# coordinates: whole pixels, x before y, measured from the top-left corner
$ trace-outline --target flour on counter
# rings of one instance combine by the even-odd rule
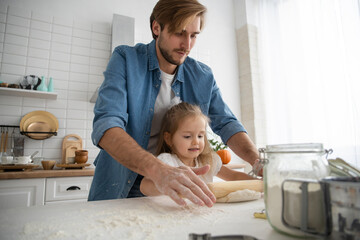
[[[207,226],[212,226],[217,224],[217,222],[226,217],[226,211],[214,208],[200,207],[192,204],[182,207],[175,205],[164,205],[160,202],[154,202],[150,201],[140,207],[132,208],[125,208],[119,205],[119,207],[113,205],[101,211],[89,209],[79,209],[65,215],[65,219],[49,218],[43,221],[31,222],[25,224],[22,235],[24,239],[45,239],[50,240],[73,239],[143,239],[154,240],[172,233],[172,229],[188,225],[191,220],[195,219]]]

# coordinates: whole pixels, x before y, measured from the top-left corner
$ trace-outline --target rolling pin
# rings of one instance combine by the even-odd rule
[[[247,189],[252,190],[259,192],[263,192],[263,181],[259,180],[241,180],[237,181],[233,181],[215,182],[209,183],[207,184],[212,193],[214,194],[216,198],[220,198],[225,196],[232,192],[239,190]]]

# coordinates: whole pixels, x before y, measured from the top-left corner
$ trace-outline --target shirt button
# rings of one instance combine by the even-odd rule
[[[150,111],[153,112],[153,108],[150,108]]]
[[[128,180],[128,184],[132,183],[131,182],[131,180]]]
[[[158,85],[154,86],[157,88],[160,86]]]

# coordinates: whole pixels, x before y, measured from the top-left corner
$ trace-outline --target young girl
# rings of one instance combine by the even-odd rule
[[[206,183],[213,181],[213,175],[227,181],[234,180],[249,180],[254,178],[242,172],[236,171],[222,165],[221,159],[211,148],[206,135],[206,128],[209,121],[208,117],[204,115],[199,107],[185,102],[182,102],[172,107],[165,115],[163,119],[157,150],[158,158],[169,165],[176,167],[182,166],[197,167],[201,167],[206,165],[210,165],[210,169],[206,174],[198,176]],[[140,190],[144,195],[151,196],[161,195],[150,179],[144,178],[140,185]]]

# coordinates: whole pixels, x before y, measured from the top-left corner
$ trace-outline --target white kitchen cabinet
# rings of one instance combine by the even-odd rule
[[[69,202],[70,201],[87,201],[88,196],[91,184],[93,177],[87,176],[81,177],[74,177],[52,178],[47,178],[46,183],[46,187],[45,204],[56,203],[60,203],[65,201]]]
[[[87,201],[88,195],[93,177],[94,176],[82,176],[80,177],[66,177],[44,178],[13,179],[4,180],[0,180],[0,209],[2,208],[25,207],[37,205],[52,204],[68,202],[83,202]]]
[[[33,179],[18,179],[0,180],[0,208],[26,207],[37,205],[44,205],[45,182],[45,178],[37,178]]]

